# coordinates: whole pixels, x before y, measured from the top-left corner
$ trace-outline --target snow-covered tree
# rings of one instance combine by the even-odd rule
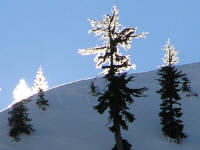
[[[30,124],[27,123],[33,120],[29,118],[28,113],[28,108],[24,107],[26,106],[24,105],[27,100],[23,100],[23,101],[18,102],[13,105],[10,109],[8,113],[10,115],[8,119],[9,126],[11,127],[10,131],[9,132],[9,136],[13,137],[16,142],[20,141],[20,135],[23,134],[29,135],[36,130],[33,129],[33,126]]]
[[[170,39],[168,39],[166,43],[166,46],[165,44],[163,49],[165,52],[164,58],[162,58],[164,64],[162,65],[164,66],[168,65],[166,66],[172,66],[178,63],[179,62],[179,58],[177,57],[178,51],[175,50],[174,46],[170,44]]]
[[[38,94],[39,98],[38,99],[36,102],[36,103],[40,109],[41,108],[42,110],[46,110],[46,106],[49,106],[48,102],[49,101],[45,99],[44,96],[44,90],[45,92],[48,88],[48,83],[45,78],[43,74],[43,69],[41,65],[40,66],[38,70],[34,81],[34,86],[33,84],[32,90],[33,94],[39,93]]]
[[[162,130],[164,135],[173,139],[176,143],[180,143],[182,139],[186,138],[188,136],[183,132],[184,126],[180,119],[182,115],[181,108],[181,103],[179,102],[181,98],[179,94],[181,91],[187,93],[187,97],[192,95],[196,96],[191,90],[190,83],[186,75],[180,70],[175,67],[175,64],[177,64],[179,59],[176,55],[179,53],[175,50],[173,45],[171,45],[169,39],[163,49],[166,53],[163,59],[164,65],[158,70],[158,74],[160,77],[158,80],[160,84],[161,88],[161,89],[156,92],[161,95],[162,103],[160,106],[161,111],[159,114],[161,121],[161,125],[163,125]]]
[[[109,119],[112,124],[109,128],[115,135],[116,146],[112,149],[123,150],[127,150],[131,148],[130,144],[126,140],[121,137],[121,129],[128,130],[127,122],[133,122],[135,118],[134,115],[129,112],[129,105],[134,102],[133,97],[141,97],[146,88],[132,89],[127,86],[130,81],[134,78],[131,76],[127,77],[127,71],[131,68],[135,69],[135,65],[131,63],[130,56],[125,56],[120,53],[120,48],[127,50],[130,49],[132,39],[144,37],[147,33],[143,32],[137,35],[136,32],[137,28],[124,28],[119,22],[118,11],[114,5],[112,11],[112,15],[106,15],[103,17],[103,21],[93,20],[89,20],[91,25],[93,29],[88,32],[96,33],[96,36],[100,36],[103,41],[103,45],[94,48],[82,49],[78,50],[80,54],[85,55],[96,54],[94,61],[97,63],[96,68],[102,68],[105,75],[104,77],[107,81],[106,87],[104,91],[99,91],[92,81],[91,88],[91,94],[98,97],[98,105],[94,106],[94,109],[98,111],[102,115],[108,108],[109,112]]]
[[[116,73],[121,72],[124,70],[128,70],[127,71],[131,68],[135,69],[135,65],[131,63],[129,55],[127,56],[123,56],[120,52],[120,47],[126,50],[130,49],[131,47],[131,43],[132,39],[141,38],[145,37],[146,33],[148,32],[144,32],[137,34],[136,33],[137,28],[125,28],[119,23],[118,18],[119,20],[118,12],[119,12],[114,5],[112,12],[112,15],[104,15],[103,20],[104,21],[93,20],[89,19],[91,25],[93,29],[88,31],[90,32],[88,33],[93,33],[97,36],[101,36],[101,39],[104,41],[102,46],[97,46],[93,48],[83,49],[79,49],[79,53],[82,55],[87,55],[96,54],[96,56],[94,59],[97,68],[102,68],[104,73],[108,73],[108,70],[115,70]],[[103,66],[103,64],[107,64],[109,66]]]
[[[25,99],[31,96],[32,94],[31,90],[27,85],[25,80],[24,79],[20,79],[19,83],[16,87],[13,92],[13,97],[14,99],[13,104],[20,101],[20,100]]]
[[[48,88],[48,83],[45,78],[43,74],[43,70],[42,66],[40,66],[36,74],[36,75],[32,89],[32,93],[35,94],[39,92],[40,90],[40,89],[44,91],[46,91]]]

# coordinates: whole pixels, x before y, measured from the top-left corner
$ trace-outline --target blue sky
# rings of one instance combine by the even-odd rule
[[[88,34],[88,30],[91,29],[88,19],[96,19],[101,20],[104,14],[109,14],[113,5],[116,5],[119,10],[120,19],[119,20],[122,25],[126,27],[138,27],[138,32],[149,32],[146,39],[137,39],[132,42],[132,47],[129,51],[133,62],[137,65],[137,70],[132,72],[141,72],[155,70],[162,63],[160,58],[165,54],[160,50],[169,37],[172,43],[179,52],[180,64],[186,64],[200,61],[200,51],[199,47],[200,39],[200,8],[200,0],[170,0],[166,1],[156,0],[101,0],[97,1],[91,0],[75,0],[71,1],[63,0],[20,0],[14,1],[12,0],[0,1],[0,57],[0,86],[2,90],[0,93],[0,110],[4,108],[13,101],[12,93],[21,78],[24,78],[31,88],[38,66],[42,65],[44,69],[44,74],[48,82],[50,87],[69,82],[87,78],[96,77],[100,71],[95,69],[95,64],[93,61],[93,56],[82,56],[77,53],[78,48],[87,48],[96,46],[99,41],[93,34]]]

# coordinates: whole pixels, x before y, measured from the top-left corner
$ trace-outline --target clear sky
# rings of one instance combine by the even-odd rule
[[[96,77],[100,71],[95,69],[95,64],[93,61],[94,56],[82,56],[77,53],[78,48],[87,48],[96,46],[99,41],[93,34],[88,34],[88,30],[91,29],[88,19],[96,19],[101,20],[104,14],[109,14],[113,5],[116,5],[119,10],[119,20],[122,25],[126,27],[138,27],[138,32],[149,32],[146,39],[137,39],[132,42],[132,47],[129,51],[133,62],[137,65],[135,72],[143,72],[157,69],[157,66],[161,65],[161,58],[164,54],[161,49],[169,37],[172,43],[179,52],[180,64],[186,64],[200,61],[200,50],[199,46],[200,40],[200,1],[198,0],[106,0],[15,0],[0,0],[0,7],[0,86],[2,90],[0,93],[0,110],[4,108],[13,101],[12,93],[21,78],[24,78],[29,86],[31,87],[39,66],[42,65],[44,69],[44,74],[51,87],[65,83],[87,78]]]

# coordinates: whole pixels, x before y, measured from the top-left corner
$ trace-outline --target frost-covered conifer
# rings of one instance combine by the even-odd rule
[[[49,106],[48,102],[49,101],[45,99],[44,96],[44,90],[45,92],[48,88],[48,83],[45,78],[43,74],[43,68],[40,66],[38,70],[34,81],[34,86],[33,84],[32,90],[33,94],[39,93],[38,94],[39,98],[37,99],[36,103],[40,109],[41,108],[42,110],[46,110],[46,107]]]
[[[101,36],[101,39],[104,41],[102,46],[97,46],[93,48],[83,49],[79,49],[79,53],[82,55],[87,55],[96,54],[96,56],[94,59],[97,68],[102,68],[104,73],[108,73],[108,69],[109,71],[111,66],[113,70],[115,67],[115,72],[118,73],[124,71],[122,70],[127,70],[127,71],[131,68],[135,69],[136,66],[130,62],[130,55],[124,56],[120,52],[120,47],[123,49],[127,50],[131,48],[131,43],[132,39],[141,38],[145,37],[146,33],[148,32],[144,32],[137,34],[136,33],[137,28],[125,28],[119,23],[118,18],[119,20],[118,12],[119,12],[114,5],[112,12],[112,15],[104,15],[103,20],[104,21],[93,20],[89,19],[89,21],[93,29],[88,31],[90,32],[88,33],[93,33],[97,36]],[[109,66],[101,66],[104,65],[104,64]]]
[[[48,89],[48,83],[45,78],[43,74],[43,68],[40,66],[36,74],[36,75],[32,89],[33,94],[35,94],[39,92],[41,88],[44,92],[45,91]]]
[[[171,45],[169,39],[163,49],[166,53],[163,59],[164,65],[159,69],[158,74],[161,77],[158,80],[160,84],[161,88],[161,89],[156,92],[161,95],[162,103],[160,106],[161,111],[159,114],[161,121],[161,125],[163,125],[162,130],[164,135],[173,139],[176,143],[180,143],[182,139],[186,138],[188,136],[183,132],[184,126],[180,119],[182,115],[181,108],[181,103],[179,102],[181,98],[179,94],[182,90],[182,92],[187,92],[187,96],[189,96],[193,95],[189,83],[190,83],[188,79],[184,73],[180,70],[175,67],[175,64],[177,64],[179,59],[176,55],[179,53],[175,50],[173,45]]]
[[[94,106],[94,109],[98,111],[102,115],[108,108],[109,112],[109,119],[112,124],[109,128],[115,135],[116,146],[112,149],[122,150],[126,150],[130,149],[131,145],[127,141],[121,137],[121,129],[128,130],[127,122],[133,122],[135,118],[133,114],[129,112],[129,105],[134,102],[133,97],[139,97],[143,96],[143,92],[147,88],[133,89],[130,88],[126,85],[134,78],[131,76],[127,77],[127,72],[123,73],[124,71],[128,71],[131,67],[135,69],[135,65],[131,63],[129,56],[125,56],[120,53],[120,48],[127,50],[130,49],[132,39],[144,37],[146,33],[143,32],[137,35],[136,32],[137,28],[124,28],[119,22],[118,11],[114,5],[111,15],[104,15],[103,21],[93,20],[89,20],[91,25],[93,29],[88,32],[95,33],[96,36],[100,36],[103,41],[103,45],[94,48],[82,49],[78,50],[80,54],[85,55],[96,54],[95,60],[97,68],[102,68],[105,75],[104,77],[107,81],[106,87],[104,91],[99,91],[92,81],[91,88],[91,94],[98,97],[98,105]]]
[[[174,46],[170,44],[170,39],[168,39],[166,43],[166,44],[163,49],[165,52],[164,58],[162,58],[164,64],[162,65],[165,66],[172,66],[178,63],[179,62],[179,58],[176,56],[178,53],[179,52],[175,50]]]
[[[33,120],[29,118],[28,113],[28,108],[24,107],[26,106],[24,105],[27,100],[24,100],[14,104],[11,108],[8,113],[11,116],[8,119],[9,126],[11,127],[9,132],[9,136],[13,137],[16,142],[17,140],[17,142],[21,140],[20,137],[21,134],[24,134],[29,135],[36,130],[33,129],[33,126],[30,124],[27,123]]]
[[[32,94],[31,90],[27,85],[25,80],[23,79],[22,78],[19,82],[19,83],[16,87],[13,92],[13,97],[14,99],[13,104],[20,101],[20,100],[25,99],[31,96]]]

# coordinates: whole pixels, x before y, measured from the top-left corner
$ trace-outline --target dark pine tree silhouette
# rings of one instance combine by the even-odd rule
[[[16,142],[17,140],[17,142],[21,140],[19,136],[22,134],[30,135],[31,133],[35,131],[33,128],[34,127],[30,124],[28,124],[32,119],[27,115],[29,115],[27,111],[28,111],[28,107],[27,109],[24,104],[25,102],[25,100],[22,101],[17,103],[12,106],[10,111],[7,113],[11,116],[8,119],[9,126],[11,127],[10,129],[9,136],[13,137]]]
[[[127,87],[127,84],[135,77],[131,76],[127,77],[127,73],[117,74],[113,75],[109,72],[104,78],[108,81],[106,86],[107,88],[108,89],[103,92],[99,92],[101,91],[95,87],[93,82],[92,81],[91,88],[91,94],[94,96],[98,96],[98,105],[94,106],[94,109],[98,111],[101,115],[102,114],[108,109],[109,109],[109,121],[113,123],[112,124],[109,128],[111,132],[115,133],[115,138],[116,144],[113,149],[114,150],[117,148],[117,150],[119,149],[118,146],[122,148],[124,150],[130,150],[131,146],[132,145],[128,143],[128,141],[122,138],[121,135],[120,127],[125,130],[128,130],[128,127],[127,122],[132,122],[136,119],[135,118],[133,114],[129,112],[129,105],[134,103],[134,101],[133,97],[140,97],[144,96],[143,93],[146,89],[147,88],[133,89]],[[122,144],[121,146],[117,145],[118,143]]]
[[[104,77],[107,82],[106,87],[104,91],[99,90],[94,84],[94,82],[91,83],[91,94],[98,97],[98,104],[93,108],[102,114],[107,110],[109,111],[109,119],[112,124],[109,128],[114,134],[115,138],[116,144],[113,149],[122,150],[129,150],[131,146],[126,140],[121,138],[121,129],[128,130],[127,122],[133,122],[135,118],[133,114],[129,112],[129,105],[133,103],[134,101],[133,97],[139,97],[144,96],[143,93],[147,88],[134,89],[127,87],[128,83],[133,80],[134,76],[128,76],[126,71],[128,71],[131,67],[134,68],[134,65],[130,63],[130,58],[127,56],[123,56],[119,51],[119,46],[125,49],[129,49],[131,41],[136,38],[144,37],[146,33],[142,33],[135,35],[136,31],[136,28],[123,28],[118,21],[118,10],[113,6],[112,15],[105,15],[103,21],[93,20],[89,20],[91,25],[94,28],[89,32],[93,32],[104,40],[104,45],[100,47],[91,48],[87,49],[82,49],[78,51],[83,55],[97,54],[94,60],[97,64],[97,68],[102,68],[105,75]]]
[[[45,99],[44,96],[44,91],[41,89],[39,89],[39,95],[38,93],[39,98],[37,99],[36,103],[40,109],[44,110],[45,111],[46,111],[46,107],[50,106],[49,105],[48,102],[49,101]]]
[[[163,59],[165,66],[161,67],[162,68],[158,70],[158,74],[160,77],[158,80],[160,84],[161,88],[161,89],[156,92],[161,95],[162,103],[160,106],[161,111],[159,114],[161,121],[161,125],[163,125],[162,129],[163,133],[166,137],[170,137],[172,139],[177,143],[180,143],[182,139],[186,138],[188,136],[183,132],[184,126],[180,119],[182,115],[181,108],[181,102],[180,104],[181,97],[179,96],[179,92],[187,92],[187,96],[196,95],[192,93],[191,88],[189,84],[190,82],[184,73],[176,68],[175,65],[178,61],[177,52],[174,48],[172,44],[171,46],[169,39],[164,47],[164,51],[166,51],[166,53]]]

